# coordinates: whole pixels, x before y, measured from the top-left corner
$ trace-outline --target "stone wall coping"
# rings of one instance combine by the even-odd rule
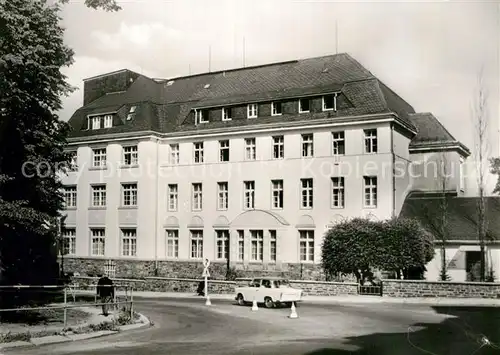
[[[109,278],[114,281],[131,282],[145,282],[147,281],[146,279],[142,279],[136,278],[138,279],[122,278]],[[99,278],[100,277],[81,276],[73,276],[72,279],[79,280],[96,280],[96,282]]]
[[[204,281],[203,280],[203,278],[198,279],[184,278],[178,278],[158,277],[147,277],[146,276],[145,281],[150,280],[156,280],[175,281],[196,282]],[[216,280],[208,279],[209,283],[231,284],[233,284],[237,283],[234,281],[220,280]]]
[[[292,285],[292,283],[299,284],[311,284],[332,285],[341,285],[354,286],[358,286],[358,284],[357,283],[347,282],[336,282],[326,281],[306,280],[288,280]],[[249,281],[253,280],[253,278],[237,278],[236,281]],[[264,277],[266,276],[262,277],[260,278],[266,278]]]
[[[445,285],[462,285],[479,286],[500,287],[500,283],[492,282],[468,282],[446,281],[439,281],[417,280],[405,280],[387,279],[383,279],[382,284],[386,283],[390,283],[413,284],[422,284]]]

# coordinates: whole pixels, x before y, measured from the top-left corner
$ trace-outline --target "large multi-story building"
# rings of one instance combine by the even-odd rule
[[[409,191],[441,190],[431,163],[445,160],[450,173],[446,187],[459,195],[464,192],[463,161],[469,154],[468,149],[454,139],[431,113],[416,113],[411,106],[348,54],[334,55],[181,77],[165,80],[151,79],[126,69],[84,80],[84,105],[74,113],[69,122],[73,129],[69,145],[75,154],[75,169],[63,179],[66,186],[65,270],[89,273],[94,265],[121,276],[159,275],[170,276],[195,276],[206,257],[211,260],[215,275],[223,273],[227,260],[238,270],[282,271],[294,276],[310,277],[320,267],[322,238],[326,230],[340,219],[361,216],[384,219],[399,215]]]

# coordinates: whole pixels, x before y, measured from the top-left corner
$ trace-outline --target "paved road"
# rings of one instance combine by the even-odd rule
[[[214,300],[211,307],[207,307],[201,299],[137,299],[136,310],[149,316],[155,323],[154,327],[91,340],[52,345],[22,350],[10,350],[5,353],[23,355],[100,355],[171,354],[176,355],[207,354],[251,354],[266,355],[275,354],[298,355],[367,354],[429,354],[479,354],[500,353],[500,347],[495,346],[495,338],[500,344],[500,313],[495,309],[461,308],[443,307],[437,310],[427,306],[377,304],[355,305],[336,305],[302,304],[297,308],[299,319],[288,319],[289,309],[260,309],[253,313],[250,308],[233,305],[231,301]],[[482,332],[490,339],[490,344],[485,343]]]

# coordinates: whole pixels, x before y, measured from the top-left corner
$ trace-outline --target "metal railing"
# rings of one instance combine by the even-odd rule
[[[382,296],[383,294],[383,289],[382,284],[378,285],[360,285],[362,284],[358,285],[358,294],[361,295],[378,296]]]
[[[5,293],[6,290],[11,291],[21,290],[22,289],[49,290],[57,292],[63,292],[63,301],[62,305],[50,306],[24,307],[8,308],[0,308],[0,313],[9,312],[16,312],[20,311],[25,312],[47,310],[63,310],[63,320],[64,328],[67,328],[68,314],[68,309],[92,306],[98,307],[106,305],[111,306],[116,310],[120,304],[129,305],[129,309],[125,311],[130,314],[130,319],[134,320],[133,293],[133,288],[127,285],[101,285],[101,287],[114,287],[113,298],[113,302],[98,302],[98,296],[95,290],[94,302],[76,302],[76,297],[79,285],[77,284],[69,284],[64,286],[60,285],[16,285],[0,286],[0,293]],[[119,288],[125,288],[125,300],[118,300],[116,289]],[[74,304],[68,303],[68,294],[72,295]],[[96,289],[98,285],[90,285],[86,286]]]

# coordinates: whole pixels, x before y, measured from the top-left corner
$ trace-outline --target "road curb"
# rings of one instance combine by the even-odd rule
[[[347,296],[304,296],[301,303],[324,304],[336,305],[339,304],[345,305],[350,304],[367,304],[402,305],[400,304],[431,306],[457,306],[480,307],[500,307],[500,299],[461,298],[456,298],[452,299],[448,298],[404,298],[372,296]],[[135,299],[198,299],[203,302],[204,298],[196,295],[183,293],[158,293],[152,294],[134,294]],[[234,295],[230,294],[213,294],[209,296],[212,301],[223,300],[234,300]]]
[[[128,331],[135,330],[152,326],[152,324],[148,317],[147,317],[142,314],[138,313],[140,321],[136,323],[118,326],[118,331],[108,330],[77,334],[57,335],[53,335],[49,336],[32,338],[28,341],[19,341],[4,343],[0,343],[0,350],[11,349],[15,349],[29,347],[34,347],[51,344],[61,343],[65,343],[74,341],[91,339],[106,336]]]

